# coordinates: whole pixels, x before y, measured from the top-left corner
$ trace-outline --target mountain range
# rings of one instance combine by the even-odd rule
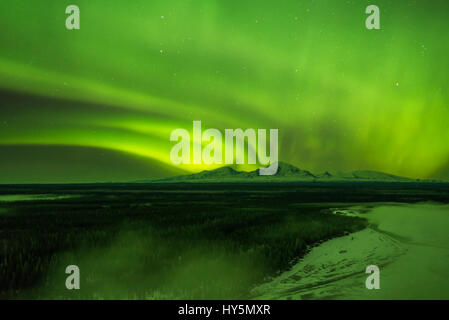
[[[259,175],[258,169],[250,172],[236,170],[230,166],[227,166],[212,170],[205,170],[199,173],[177,176],[164,179],[154,180],[136,181],[141,183],[156,182],[176,183],[179,182],[196,182],[200,183],[204,182],[208,183],[223,182],[297,182],[320,182],[345,181],[349,182],[354,181],[389,182],[435,182],[430,180],[420,180],[397,176],[390,174],[376,171],[366,170],[360,170],[343,173],[336,173],[332,174],[326,171],[320,174],[315,174],[309,171],[300,169],[290,164],[283,162],[278,162],[278,170],[276,174],[271,176],[263,176]]]

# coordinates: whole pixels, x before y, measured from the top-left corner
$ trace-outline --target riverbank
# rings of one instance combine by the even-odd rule
[[[369,220],[371,226],[366,229],[346,236],[333,239],[314,248],[290,270],[269,282],[253,289],[254,297],[263,299],[449,299],[449,235],[446,230],[449,225],[449,206],[428,204],[408,205],[395,205],[387,204],[373,208],[367,213],[357,213]],[[379,266],[381,288],[377,290],[368,290],[365,286],[366,277],[365,268],[372,264]],[[351,212],[367,212],[366,207],[351,208]]]

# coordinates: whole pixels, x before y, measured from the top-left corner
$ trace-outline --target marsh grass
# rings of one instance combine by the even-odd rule
[[[247,298],[251,287],[272,277],[287,269],[313,245],[321,241],[363,228],[366,223],[363,219],[325,214],[320,206],[301,208],[293,197],[271,196],[269,192],[260,194],[226,192],[222,193],[184,192],[126,192],[112,191],[92,192],[85,190],[84,196],[77,198],[3,204],[10,214],[0,216],[0,291],[3,298],[88,299],[222,299]],[[81,290],[68,291],[65,287],[65,267],[70,264],[78,265],[81,271]]]

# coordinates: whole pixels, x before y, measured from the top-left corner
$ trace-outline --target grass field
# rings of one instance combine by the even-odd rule
[[[339,203],[390,201],[414,202],[427,200],[444,201],[449,193],[447,185],[416,185],[362,184],[357,186],[342,184],[223,185],[105,185],[29,186],[0,186],[0,231],[0,290],[2,298],[123,299],[133,298],[184,299],[211,299],[248,298],[250,288],[286,270],[313,245],[328,239],[364,228],[367,222],[360,218],[331,215],[326,209]],[[71,264],[79,266],[81,273],[81,290],[68,291],[65,287],[65,267]],[[52,196],[25,201],[6,201],[6,196],[43,194]]]

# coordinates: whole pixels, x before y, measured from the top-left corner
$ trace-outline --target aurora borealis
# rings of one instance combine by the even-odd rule
[[[48,1],[2,0],[0,4],[0,183],[130,181],[206,169],[206,165],[176,166],[170,162],[170,132],[177,128],[190,129],[194,120],[200,120],[208,128],[279,128],[279,159],[315,172],[367,169],[411,177],[449,179],[449,58],[449,1],[333,1],[329,0],[261,1],[208,0]],[[81,9],[81,30],[65,29],[65,8],[72,3]],[[370,4],[378,4],[381,14],[381,30],[367,30],[365,8]]]

